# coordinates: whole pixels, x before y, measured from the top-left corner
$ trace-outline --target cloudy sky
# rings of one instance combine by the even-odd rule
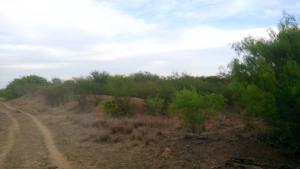
[[[105,70],[112,73],[125,74],[141,71],[148,71],[163,75],[167,75],[173,72],[184,72],[196,75],[212,75],[217,74],[220,65],[226,66],[236,54],[230,47],[230,43],[237,41],[250,34],[259,37],[267,37],[266,28],[276,27],[283,10],[299,18],[300,0],[272,0],[268,1],[258,0],[25,0],[0,0],[0,88],[5,86],[11,80],[22,75],[35,74],[49,78],[54,77],[69,78],[88,74],[92,70]]]

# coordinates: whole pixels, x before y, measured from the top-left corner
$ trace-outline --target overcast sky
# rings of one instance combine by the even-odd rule
[[[23,75],[36,74],[49,78],[53,77],[70,78],[76,76],[87,75],[91,70],[107,71],[111,73],[126,74],[141,71],[148,71],[163,75],[167,75],[173,72],[184,72],[196,75],[212,75],[217,74],[220,65],[226,66],[236,54],[230,47],[231,43],[240,40],[244,37],[249,35],[267,37],[266,29],[277,25],[283,10],[299,18],[300,0],[270,0],[266,1],[260,0],[0,0],[0,88],[5,86],[8,82]]]

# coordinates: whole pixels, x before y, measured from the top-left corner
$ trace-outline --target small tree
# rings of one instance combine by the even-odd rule
[[[225,104],[225,100],[223,96],[218,94],[200,95],[198,94],[196,90],[184,90],[176,92],[175,97],[172,102],[172,108],[174,108],[179,114],[183,122],[184,126],[185,126],[191,129],[193,133],[199,132],[200,131],[204,129],[204,123],[206,118],[210,112],[215,111],[222,108]]]

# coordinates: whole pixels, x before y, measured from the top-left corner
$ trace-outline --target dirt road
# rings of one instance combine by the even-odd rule
[[[7,169],[46,169],[50,168],[61,169],[73,169],[70,164],[56,146],[51,133],[49,129],[37,118],[29,113],[15,108],[2,102],[1,101],[0,109],[1,115],[0,117],[2,121],[9,121],[9,125],[6,124],[8,122],[0,123],[0,128],[4,129],[0,133],[1,140],[0,141],[0,168]],[[3,125],[9,126],[8,129]],[[6,138],[6,140],[2,139]]]

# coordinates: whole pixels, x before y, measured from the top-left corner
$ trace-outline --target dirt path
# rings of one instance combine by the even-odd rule
[[[2,166],[4,161],[6,158],[6,157],[11,150],[14,144],[15,144],[15,140],[17,135],[19,131],[19,125],[17,121],[11,114],[11,113],[5,111],[4,113],[5,113],[10,120],[11,121],[11,125],[10,125],[7,137],[7,140],[5,146],[3,148],[1,153],[0,154],[0,167]]]
[[[42,136],[43,141],[46,147],[49,154],[49,158],[53,167],[53,168],[60,169],[72,169],[71,165],[70,164],[63,155],[58,149],[55,144],[53,139],[52,134],[48,128],[37,118],[29,113],[25,112],[26,111],[19,110],[4,103],[2,103],[8,110],[18,112],[26,116],[30,119],[30,121],[34,123],[40,132],[40,133]],[[15,119],[15,121],[17,125],[17,121]],[[13,144],[14,143],[9,143],[12,144],[11,146],[11,148]]]

